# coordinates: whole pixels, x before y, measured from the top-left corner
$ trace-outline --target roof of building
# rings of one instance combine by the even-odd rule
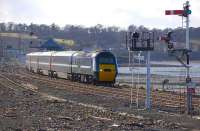
[[[64,47],[60,45],[55,41],[51,38],[52,39],[47,40],[43,45],[42,44],[40,48],[43,49],[54,51],[63,51],[64,49]]]

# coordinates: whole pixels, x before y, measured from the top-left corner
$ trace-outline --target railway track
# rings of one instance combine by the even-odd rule
[[[9,77],[13,76],[17,78],[17,80],[27,82],[34,79],[39,82],[44,82],[49,84],[55,87],[67,90],[84,93],[88,93],[98,95],[114,97],[120,99],[131,100],[130,89],[124,88],[121,89],[117,88],[112,88],[98,87],[91,85],[81,84],[83,83],[72,82],[68,80],[56,79],[51,79],[46,76],[43,76],[24,71],[17,70],[17,72],[15,75],[11,74],[6,74],[10,76],[7,77]],[[185,98],[185,94],[179,94],[175,93],[175,94],[167,92],[153,91],[152,92],[152,103],[153,107],[158,108],[172,108],[180,111],[185,110],[185,106],[186,102]],[[139,96],[139,103],[143,103],[144,105],[145,99],[145,91],[144,89],[140,89]],[[200,98],[195,98],[194,97],[193,102],[194,109],[199,110],[200,108],[199,104],[200,102]],[[133,102],[136,98],[136,95],[132,95]],[[134,94],[136,94],[136,89],[132,89],[133,93]]]
[[[109,95],[113,95],[113,94],[119,98],[130,99],[130,89],[128,89],[104,88],[94,87],[94,86],[77,83],[76,83],[65,80],[66,81],[59,80],[52,80],[57,84],[59,84],[69,86],[73,86],[74,88],[78,88],[79,92],[81,90],[86,90],[91,92],[91,91],[96,94],[101,93]],[[184,108],[185,104],[185,95],[179,94],[174,94],[167,92],[161,92],[153,91],[152,94],[153,103],[155,106],[159,104],[159,106],[160,106],[179,107]],[[139,98],[144,101],[145,97],[145,92],[143,89],[139,94]],[[194,105],[198,106],[198,100],[198,99],[194,101],[197,101]],[[136,89],[133,89],[133,94],[136,94]],[[135,95],[131,98],[136,99],[136,97]],[[40,79],[41,76],[36,76]],[[46,77],[45,79],[43,78],[42,80],[46,80]],[[53,81],[51,80],[50,80],[51,83]],[[66,82],[67,81],[67,85]]]
[[[112,112],[107,108],[100,108],[96,106],[88,105],[84,105],[80,103],[74,103],[75,105],[79,105],[82,107],[79,107],[81,111],[85,110],[84,114],[83,115],[78,112],[75,116],[74,114],[76,113],[68,111],[68,108],[72,110],[72,108],[71,105],[68,105],[68,101],[64,106],[62,102],[58,107],[58,103],[55,104],[57,108],[59,108],[68,107],[65,109],[61,109],[62,111],[65,110],[64,117],[61,111],[61,113],[57,113],[60,111],[54,110],[56,113],[52,113],[52,110],[49,111],[48,108],[40,107],[40,113],[37,112],[36,115],[32,112],[31,111],[31,116],[27,116],[29,115],[29,111],[24,113],[27,113],[25,114],[20,114],[23,115],[23,122],[27,120],[31,122],[30,120],[33,120],[38,121],[38,119],[40,123],[45,123],[47,121],[49,124],[45,126],[48,126],[46,127],[52,126],[50,120],[54,119],[53,120],[53,124],[57,123],[55,130],[57,129],[57,131],[60,123],[63,126],[61,119],[65,121],[72,121],[73,125],[76,127],[78,126],[73,124],[78,120],[78,124],[82,123],[82,118],[84,122],[85,121],[90,118],[93,123],[92,122],[92,127],[96,124],[102,123],[103,124],[108,123],[108,127],[112,126],[112,121],[115,123],[119,121],[119,125],[123,125],[126,127],[133,126],[131,125],[136,123],[138,123],[138,126],[142,125],[142,128],[137,126],[133,125],[134,128],[130,129],[132,130],[136,128],[141,130],[145,127],[145,129],[150,127],[153,128],[157,126],[160,127],[164,127],[172,129],[176,128],[179,126],[175,127],[171,123],[166,121],[166,123],[170,123],[168,124],[163,126],[158,122],[156,120],[152,122],[152,119],[136,116],[132,114],[128,114],[123,112]],[[32,88],[28,87],[25,83],[20,83],[23,82],[19,80],[22,78],[17,79],[16,76],[21,77],[23,76],[17,74],[12,76],[11,74],[0,74],[0,83],[3,87],[8,88],[9,88],[15,91],[23,90],[29,90],[38,94],[46,97],[46,94],[39,91],[36,87]],[[17,110],[19,108],[10,108],[7,112],[7,116],[13,113],[14,115],[18,113]],[[31,125],[32,130],[37,128],[41,126],[40,125],[36,125],[37,127],[35,128],[35,123],[28,123],[28,127],[29,129]],[[72,111],[78,111],[77,108],[73,108],[74,110]],[[87,124],[83,126],[88,126],[88,122],[91,122],[87,120]],[[68,112],[72,114],[73,115],[68,115],[66,112]],[[42,111],[44,110],[46,111],[47,108],[48,113],[47,113]],[[31,98],[27,103],[31,102],[32,100]],[[25,108],[24,109],[29,110],[32,108]],[[46,113],[44,114],[48,116],[43,116],[42,113]],[[22,124],[23,126],[20,128],[24,128],[26,127]],[[19,98],[19,102],[22,99],[24,98]],[[117,127],[113,127],[115,131]],[[18,122],[21,119],[17,119]],[[124,128],[120,127],[120,130]],[[168,125],[172,125],[172,126],[169,127]],[[56,114],[61,114],[60,116]],[[51,108],[54,106],[50,106]],[[35,108],[33,108],[34,110],[35,112]],[[80,119],[76,119],[76,117],[78,118]],[[109,123],[111,120],[111,124]],[[29,92],[25,92],[28,93],[29,95]],[[31,97],[35,97],[35,94],[34,96]],[[44,103],[41,105],[46,104]],[[18,118],[17,114],[16,117]],[[13,121],[9,122],[12,123]],[[151,125],[148,124],[151,123]],[[27,119],[24,118],[29,118]]]

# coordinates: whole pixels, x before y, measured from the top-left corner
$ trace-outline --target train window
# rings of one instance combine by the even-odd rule
[[[65,64],[69,64],[70,63],[68,58],[65,56],[55,56],[54,58],[53,56],[53,61],[54,63]]]
[[[42,56],[39,58],[39,62],[48,63],[49,63],[50,59],[50,57],[48,56]]]
[[[89,66],[91,66],[91,60],[92,62],[91,58],[89,58],[85,57],[87,58],[81,57],[76,60],[78,61],[80,65]]]
[[[114,58],[112,57],[100,57],[99,60],[100,65],[102,63],[107,64],[111,64],[115,63]]]
[[[37,56],[32,56],[31,59],[32,63],[34,61],[37,61]]]

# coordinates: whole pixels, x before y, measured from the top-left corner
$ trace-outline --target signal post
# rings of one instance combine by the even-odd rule
[[[165,15],[177,15],[182,17],[185,18],[186,26],[185,25],[186,31],[186,44],[185,49],[174,49],[173,42],[172,40],[171,42],[171,36],[172,32],[169,32],[165,38],[164,39],[165,41],[168,45],[169,52],[174,55],[177,59],[186,69],[186,79],[187,97],[187,113],[190,114],[192,113],[192,93],[195,92],[194,89],[195,88],[190,85],[192,85],[192,81],[190,75],[190,51],[191,53],[190,45],[189,40],[190,42],[189,29],[189,16],[192,12],[189,8],[190,6],[189,1],[185,1],[187,2],[183,4],[183,9],[181,10],[167,10],[165,11]],[[184,54],[184,57],[186,57],[186,62],[183,61],[183,58],[178,58],[176,55],[177,52],[180,52]]]

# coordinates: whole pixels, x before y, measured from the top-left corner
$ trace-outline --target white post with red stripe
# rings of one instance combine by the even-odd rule
[[[186,17],[186,46],[185,50],[186,48],[189,52],[190,48],[190,45],[189,40],[190,42],[189,35],[189,15],[191,14],[191,10],[189,10],[190,4],[189,6],[189,1],[187,0],[185,4],[184,2],[184,5],[183,10],[167,10],[165,11],[165,15],[177,15]],[[187,53],[187,67],[186,76],[187,90],[187,110],[188,114],[190,114],[192,110],[192,96],[188,91],[188,84],[189,84],[191,83],[187,82],[187,79],[191,78],[190,77],[190,68],[189,57],[189,53]]]
[[[190,114],[192,113],[192,94],[189,92],[188,91],[189,85],[188,87],[189,82],[188,84],[186,80],[187,86],[187,113]],[[189,40],[190,42],[189,35],[189,14],[186,18],[186,49],[189,50],[190,50],[190,45]],[[187,78],[185,79],[190,78],[190,64],[188,59],[187,64],[187,70],[186,72]],[[187,7],[191,6],[189,5],[189,1],[187,1],[185,6],[189,6]],[[189,53],[187,57],[188,57],[189,60]]]

